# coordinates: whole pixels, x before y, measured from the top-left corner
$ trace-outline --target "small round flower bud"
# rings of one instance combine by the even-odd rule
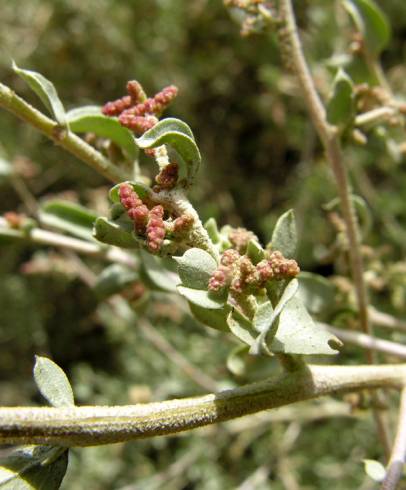
[[[183,214],[183,215],[175,219],[174,223],[173,224],[173,231],[176,233],[181,233],[190,230],[194,222],[194,218],[192,215],[188,214]]]
[[[228,237],[234,248],[242,255],[246,253],[247,245],[251,239],[259,240],[254,233],[242,227],[231,230]]]
[[[240,257],[240,255],[236,250],[232,249],[227,249],[222,255],[220,261],[222,265],[229,266],[235,263]]]

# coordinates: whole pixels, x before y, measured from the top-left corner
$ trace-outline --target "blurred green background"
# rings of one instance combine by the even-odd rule
[[[227,11],[220,0],[52,0],[0,1],[0,80],[39,108],[39,102],[23,82],[10,71],[10,59],[51,79],[67,109],[87,104],[102,104],[123,95],[127,79],[138,79],[150,95],[174,82],[181,92],[167,114],[183,119],[192,127],[205,162],[191,199],[204,220],[212,216],[222,225],[227,223],[252,229],[266,244],[278,215],[292,206],[296,211],[300,235],[299,261],[302,268],[328,276],[346,274],[345,265],[329,254],[337,234],[322,206],[336,196],[335,187],[296,84],[282,67],[275,37],[269,34],[241,38],[237,16]],[[345,402],[327,400],[298,407],[173,437],[74,451],[63,489],[170,489],[198,490],[237,489],[325,489],[374,488],[363,472],[362,459],[382,456],[368,412],[359,410],[350,416]],[[42,403],[30,376],[35,353],[49,355],[67,371],[79,404],[123,404],[193,395],[207,391],[160,348],[142,328],[126,324],[106,310],[83,280],[83,267],[99,273],[105,265],[86,259],[78,267],[77,258],[48,249],[16,245],[0,247],[0,405]],[[346,156],[355,192],[364,197],[373,222],[365,238],[368,270],[376,306],[391,313],[405,314],[406,292],[404,253],[406,244],[405,163],[404,130],[384,129],[370,134],[366,148],[350,144]],[[21,200],[21,180],[38,202],[57,196],[75,201],[105,214],[109,183],[11,115],[0,111],[0,157],[17,168],[20,181],[0,177],[0,214],[14,209],[30,214],[33,206]],[[272,373],[274,363],[250,362],[248,375],[234,377],[226,368],[226,357],[236,344],[223,334],[199,326],[173,306],[169,297],[153,293],[152,299],[139,314],[151,322],[160,339],[169,340],[175,350],[219,387],[231,386]],[[337,2],[297,1],[297,11],[306,49],[322,94],[327,95],[335,70],[336,54],[348,53],[352,30]],[[392,41],[382,60],[394,92],[406,98],[406,5],[403,0],[380,1],[392,25]],[[349,346],[336,362],[362,362],[362,353]],[[324,413],[331,409],[337,417],[326,421]],[[394,334],[394,340],[405,340],[400,334]]]

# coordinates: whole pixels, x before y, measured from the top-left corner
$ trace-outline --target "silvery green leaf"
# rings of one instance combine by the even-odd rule
[[[353,82],[345,71],[340,68],[338,71],[334,80],[332,93],[327,103],[327,118],[330,123],[342,127],[346,127],[354,119],[356,112]]]
[[[122,226],[121,224],[111,221],[104,217],[100,217],[95,220],[93,231],[93,236],[101,242],[123,248],[139,248],[139,243],[134,236],[132,232]]]
[[[121,125],[117,118],[109,117],[102,114],[100,106],[85,106],[68,111],[66,115],[69,125],[70,130],[76,133],[84,133],[91,132],[102,138],[106,138],[112,141],[124,150],[130,160],[137,160],[139,151],[135,141],[134,135],[126,128]]]
[[[309,312],[314,315],[323,316],[327,315],[331,310],[334,305],[334,301],[336,292],[336,288],[332,282],[320,275],[307,272],[301,272],[298,278],[299,282],[298,296],[303,302]]]
[[[37,446],[21,446],[15,450],[4,460],[0,461],[0,490],[57,490],[60,486],[67,469],[68,461],[68,450],[59,447]]]
[[[252,239],[251,239],[248,244],[247,249],[247,254],[249,258],[250,258],[254,265],[258,264],[260,261],[264,259],[264,250],[261,246],[256,240]]]
[[[377,4],[372,0],[344,0],[343,5],[351,17],[356,27],[362,35],[366,47],[370,55],[377,57],[388,44],[391,36],[391,30],[389,22],[385,14]]]
[[[289,210],[282,215],[278,220],[274,228],[271,241],[272,250],[280,251],[287,258],[292,258],[295,256],[297,245],[297,235],[295,219],[293,210]]]
[[[243,342],[249,346],[252,346],[255,341],[255,338],[253,334],[253,327],[250,321],[242,315],[236,310],[230,312],[227,319],[228,326],[231,332],[238,338]]]
[[[23,79],[38,96],[56,120],[61,126],[66,126],[67,124],[65,111],[62,103],[53,84],[49,80],[39,73],[29,70],[25,70],[18,67],[14,61],[12,64],[13,71]]]
[[[216,220],[213,218],[209,218],[204,225],[204,227],[208,233],[209,236],[213,243],[216,244],[220,243],[221,239]]]
[[[214,310],[223,308],[225,304],[225,298],[219,297],[204,290],[200,290],[186,287],[182,286],[177,286],[178,293],[183,296],[190,302],[200,307],[209,309]]]
[[[200,153],[194,139],[193,134],[188,125],[178,119],[172,118],[167,118],[161,120],[152,128],[146,132],[139,138],[135,139],[137,144],[141,149],[154,148],[165,144],[173,154],[173,158],[179,166],[179,175],[178,182],[184,187],[192,184],[201,162],[201,158]]]
[[[227,322],[227,317],[229,313],[231,308],[226,304],[220,309],[210,309],[204,308],[188,301],[191,312],[196,319],[202,323],[207,326],[221,331],[228,332],[229,330]]]
[[[121,291],[127,286],[133,283],[138,279],[139,275],[137,271],[128,268],[120,264],[112,264],[104,269],[98,277],[93,289],[98,299],[101,300]]]
[[[234,375],[240,377],[245,375],[246,371],[246,365],[244,361],[244,357],[245,357],[248,351],[248,347],[245,345],[239,345],[232,350],[228,356],[226,362],[227,367],[230,372]]]
[[[289,300],[279,316],[279,323],[278,328],[268,348],[273,352],[279,352],[289,354],[294,354],[315,355],[322,354],[333,355],[338,353],[336,347],[342,344],[335,336],[315,324],[298,296],[295,296]]]
[[[273,318],[274,309],[270,301],[267,301],[259,305],[254,315],[253,322],[254,329],[258,332],[262,332],[268,329],[274,317]]]
[[[53,407],[65,407],[74,405],[74,398],[72,389],[68,379],[64,372],[56,363],[45,357],[36,356],[36,360],[34,368],[34,378],[38,388],[41,393]]]
[[[41,206],[39,214],[40,221],[47,226],[60,230],[83,239],[93,241],[92,231],[94,223],[98,216],[93,212],[78,204],[67,201],[54,200],[47,202]]]
[[[206,290],[208,285],[209,280],[212,274],[217,268],[217,264],[213,257],[207,252],[198,248],[191,248],[184,253],[182,257],[174,257],[174,259],[178,264],[178,272],[183,286],[196,289]]]
[[[176,292],[176,287],[180,281],[178,274],[165,266],[167,262],[163,259],[152,255],[144,250],[140,250],[140,256],[143,276],[147,278],[149,282],[153,287],[166,292]]]

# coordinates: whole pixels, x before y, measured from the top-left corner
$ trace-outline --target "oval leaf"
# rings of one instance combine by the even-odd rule
[[[79,133],[84,133],[91,132],[96,134],[97,136],[111,140],[124,150],[130,160],[137,160],[139,151],[132,133],[126,128],[122,126],[116,118],[108,117],[101,113],[101,108],[97,106],[85,106],[83,107],[74,109],[69,111],[66,115],[71,131]]]
[[[94,222],[97,218],[96,214],[81,205],[67,201],[54,200],[56,201],[49,201],[42,205],[39,214],[40,221],[44,224],[86,240],[93,240],[92,230]]]
[[[334,305],[334,301],[336,292],[336,287],[328,280],[324,277],[317,274],[302,272],[299,276],[299,286],[298,295],[305,305],[307,310],[312,314],[324,317],[329,313]]]
[[[55,490],[59,489],[62,481],[67,469],[68,461],[68,450],[59,447],[37,446],[23,446],[13,451],[9,457],[0,463],[0,490]]]
[[[343,127],[347,126],[353,119],[356,113],[353,87],[353,83],[349,76],[341,69],[339,69],[334,80],[332,93],[327,104],[327,119],[331,124]]]
[[[137,272],[127,268],[120,264],[113,264],[104,269],[98,278],[93,288],[94,291],[99,300],[101,300],[121,291],[127,286],[137,280],[139,276]]]
[[[200,322],[207,326],[221,331],[228,332],[229,330],[227,322],[227,317],[230,311],[230,307],[226,305],[221,309],[207,309],[192,303],[188,301],[191,312],[196,319]]]
[[[184,253],[182,257],[174,257],[174,259],[178,264],[178,271],[182,284],[183,285],[190,288],[206,290],[208,285],[209,280],[212,274],[217,268],[217,263],[211,255],[203,250],[198,248],[191,248]]]
[[[248,347],[244,345],[239,345],[232,350],[228,356],[226,362],[227,367],[230,372],[234,375],[240,377],[246,375],[246,368],[245,357],[248,352]]]
[[[227,323],[230,330],[236,337],[249,346],[252,346],[255,342],[255,338],[252,331],[252,325],[249,320],[243,317],[238,311],[234,310],[235,311],[230,312],[227,319]]]
[[[74,398],[71,386],[63,370],[55,363],[49,359],[44,357],[36,356],[36,360],[34,368],[34,378],[38,388],[41,393],[53,407],[65,407],[74,405]]]
[[[139,244],[131,232],[125,229],[121,226],[103,217],[100,217],[96,219],[93,230],[93,236],[101,242],[123,248],[138,248]]]
[[[377,4],[372,0],[345,0],[343,4],[356,26],[362,35],[367,49],[371,56],[377,57],[388,44],[390,40],[391,34],[390,25],[386,16]]]
[[[332,347],[341,346],[341,342],[333,335],[315,324],[306,310],[302,302],[298,296],[294,296],[286,305],[283,309],[279,317],[279,323],[278,328],[269,348],[272,352],[280,352],[290,354],[316,355],[321,354],[333,355],[339,352]]]
[[[217,298],[213,296],[206,291],[202,290],[194,289],[182,286],[176,286],[179,293],[192,303],[203,308],[214,310],[223,308],[225,303],[225,299],[221,298]]]
[[[247,249],[247,254],[249,258],[250,258],[254,265],[258,264],[260,261],[264,259],[264,252],[265,252],[259,243],[255,240],[251,239],[248,244]]]
[[[12,65],[13,71],[23,79],[38,96],[50,112],[55,118],[59,125],[66,126],[67,124],[65,111],[62,103],[53,84],[42,75],[34,71],[20,69],[13,60]]]
[[[142,250],[140,252],[142,271],[144,275],[149,281],[153,287],[166,292],[176,292],[176,287],[180,281],[179,276],[174,272],[165,267],[165,260],[154,256]]]
[[[188,126],[183,122],[177,119],[172,118],[168,118],[160,121],[153,127],[136,140],[137,145],[141,148],[145,149],[165,145],[169,146],[175,154],[174,159],[179,167],[179,176],[178,181],[186,185],[192,184],[194,178],[199,168],[201,160],[200,153],[194,139],[193,134]]]
[[[289,210],[279,218],[274,228],[271,241],[271,246],[272,250],[279,250],[287,258],[294,258],[297,246],[297,235],[295,219],[293,210]]]

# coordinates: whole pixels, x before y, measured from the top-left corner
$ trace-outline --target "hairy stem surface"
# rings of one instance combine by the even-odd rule
[[[0,408],[0,443],[11,444],[52,444],[64,446],[90,446],[170,434],[224,421],[265,410],[326,395],[383,387],[402,388],[406,383],[406,364],[401,365],[371,366],[357,366],[351,367],[310,365],[305,368],[283,374],[278,378],[248,385],[231,390],[199,397],[130,406],[101,407],[43,408],[38,407]]]

